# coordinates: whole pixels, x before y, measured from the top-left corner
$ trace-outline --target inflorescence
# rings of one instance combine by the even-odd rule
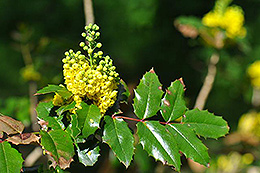
[[[237,37],[244,38],[246,34],[246,30],[244,26],[243,28],[244,20],[244,14],[242,8],[236,5],[228,6],[231,1],[232,0],[217,0],[214,9],[205,15],[202,20],[202,23],[206,26],[213,28],[220,28],[224,30],[227,37],[232,39],[233,38]]]
[[[98,48],[102,48],[102,44],[97,41],[100,36],[99,27],[95,24],[90,24],[85,27],[85,31],[81,34],[85,38],[86,42],[82,42],[78,45],[86,52],[86,56],[80,51],[75,52],[71,50],[65,52],[66,57],[62,59],[63,64],[63,73],[67,89],[73,94],[73,98],[76,103],[77,108],[81,109],[80,103],[84,100],[89,100],[93,102],[100,110],[104,115],[108,108],[112,106],[115,102],[117,98],[119,79],[119,74],[115,71],[116,69],[111,58],[108,56],[104,56],[102,51],[94,51]],[[59,96],[55,96],[54,101],[55,103],[55,98],[58,103],[59,101]]]

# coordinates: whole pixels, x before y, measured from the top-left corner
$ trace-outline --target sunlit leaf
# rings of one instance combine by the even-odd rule
[[[207,149],[204,144],[200,141],[193,131],[192,129],[185,125],[181,124],[169,124],[166,126],[170,133],[173,135],[177,142],[178,148],[179,146],[180,151],[182,151],[186,157],[186,158],[190,158],[195,161],[205,166],[208,166],[209,162],[209,157]]]
[[[179,151],[176,142],[176,140],[173,135],[171,135],[167,129],[157,121],[149,121],[145,122],[138,122],[137,125],[137,133],[139,137],[139,140],[143,147],[148,153],[148,154],[152,156],[157,160],[161,161],[164,164],[171,165],[175,167],[178,171],[180,170],[180,166],[181,164]]]
[[[37,143],[39,142],[39,137],[32,133],[24,133],[22,134],[16,135],[9,137],[6,139],[7,141],[12,143],[16,145],[22,144],[24,145],[29,144],[34,142]]]
[[[77,116],[76,114],[72,114],[70,115],[71,119],[70,124],[68,126],[66,130],[69,134],[71,134],[72,137],[75,138],[79,135],[81,131],[80,130],[78,127],[78,123]]]
[[[0,142],[0,167],[1,173],[19,173],[22,167],[23,159],[21,155],[16,149],[12,148],[10,144],[7,142]]]
[[[153,70],[153,68],[151,71],[146,73],[141,80],[139,85],[138,85],[136,90],[134,90],[135,94],[134,103],[134,111],[137,116],[141,119],[145,119],[153,116],[157,113],[160,108],[160,103],[163,92],[161,89],[161,85],[157,76]]]
[[[229,128],[226,121],[221,118],[223,117],[218,116],[216,116],[212,113],[210,113],[207,111],[206,110],[202,111],[198,109],[193,109],[195,110],[190,110],[186,112],[185,116],[183,119],[183,123],[192,128],[196,133],[198,135],[205,137],[214,138],[218,138],[227,134],[229,130]]]
[[[36,109],[38,118],[43,119],[44,119],[44,118],[49,116],[50,112],[54,105],[53,105],[52,101],[48,101],[50,102],[41,102],[37,105]]]
[[[74,108],[75,108],[76,103],[74,102],[70,103],[72,104],[62,106],[58,109],[56,111],[57,115],[59,115],[59,116],[66,111],[70,110]]]
[[[103,141],[109,145],[120,162],[122,162],[127,168],[130,164],[134,153],[134,139],[132,134],[130,130],[127,125],[127,123],[123,121],[123,119],[112,118],[108,116],[105,116],[105,121],[106,123],[104,128],[103,137]]]
[[[93,104],[89,105],[83,102],[81,103],[82,109],[77,110],[78,121],[78,125],[81,130],[82,128],[82,133],[84,137],[87,137],[95,132],[99,127],[100,120],[102,116],[99,109],[96,105]]]
[[[71,97],[72,95],[72,93],[65,88],[65,87],[57,85],[47,85],[49,86],[45,87],[37,92],[36,95],[44,94],[53,93],[53,92],[57,93],[63,97],[63,98],[67,99]]]
[[[92,150],[86,149],[82,151],[78,150],[77,149],[79,160],[80,162],[86,166],[92,166],[98,161],[98,157],[100,156],[99,152],[100,150],[98,146],[96,147]]]
[[[184,89],[184,87],[180,80],[182,79],[178,80],[174,81],[176,82],[171,83],[171,85],[166,91],[166,93],[163,99],[162,98],[161,108],[161,112],[164,119],[166,122],[172,121],[180,117],[184,114],[186,110],[185,101],[183,97]]]

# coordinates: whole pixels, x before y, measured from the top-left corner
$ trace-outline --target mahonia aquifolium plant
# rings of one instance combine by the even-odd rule
[[[251,80],[251,82],[252,86],[256,88],[256,89],[260,89],[260,61],[258,61],[260,60],[256,61],[249,66],[247,72]]]
[[[36,109],[41,129],[38,136],[34,134],[33,138],[28,141],[38,142],[43,149],[43,153],[49,155],[52,163],[50,167],[56,171],[69,168],[72,161],[77,160],[86,166],[92,166],[97,162],[100,155],[100,146],[104,143],[108,144],[120,162],[121,162],[127,167],[131,164],[135,150],[139,144],[146,150],[148,154],[164,164],[174,167],[175,170],[180,171],[181,159],[182,154],[205,166],[209,167],[210,160],[206,146],[202,143],[198,136],[206,138],[218,138],[227,134],[229,130],[227,123],[220,117],[206,111],[195,109],[189,110],[186,106],[183,96],[185,90],[185,86],[182,79],[175,80],[167,89],[163,88],[154,70],[152,69],[144,75],[136,89],[134,90],[135,96],[133,106],[136,117],[127,117],[119,109],[119,103],[126,101],[129,96],[129,92],[125,83],[119,78],[119,74],[115,70],[112,60],[109,56],[104,56],[102,51],[95,50],[101,48],[101,44],[97,41],[100,36],[99,27],[95,24],[91,24],[85,27],[86,31],[82,35],[87,41],[79,43],[84,52],[70,50],[66,52],[63,62],[64,85],[50,85],[38,91],[35,95],[54,93],[54,98],[46,102],[40,102]],[[10,145],[7,141],[17,144],[27,144],[21,136],[29,136],[23,134],[23,127],[21,123],[10,119],[5,116],[0,116],[0,149],[3,148],[10,153],[15,153],[16,160],[20,160],[18,165],[0,153],[0,160],[6,163],[5,165],[15,165],[18,170],[21,169],[22,158]],[[125,120],[136,121],[136,130],[130,130]],[[19,140],[12,139],[14,135],[18,136]],[[14,168],[12,167],[6,167],[6,171]],[[139,138],[135,141],[134,135]],[[1,127],[11,127],[8,129]],[[3,133],[6,133],[7,139]]]

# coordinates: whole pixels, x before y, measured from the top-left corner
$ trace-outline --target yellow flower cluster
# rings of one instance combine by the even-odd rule
[[[215,172],[219,172],[225,173],[236,172],[240,172],[242,168],[246,167],[246,166],[251,164],[254,160],[254,156],[250,153],[246,153],[242,155],[240,153],[236,152],[231,152],[227,155],[220,155],[217,160],[218,171]]]
[[[255,61],[253,64],[252,63],[249,67],[247,71],[249,76],[250,76],[251,80],[251,84],[255,87],[259,89],[260,89],[260,60],[257,60],[259,61]]]
[[[239,121],[238,126],[238,131],[243,134],[254,136],[260,138],[260,113],[255,112],[252,112],[242,115]]]
[[[88,52],[88,58],[79,51],[75,53],[72,49],[65,53],[66,57],[62,60],[64,64],[63,67],[63,73],[66,85],[68,90],[73,93],[73,98],[76,103],[76,107],[80,109],[80,104],[84,99],[89,100],[93,102],[100,110],[104,115],[108,108],[112,106],[115,102],[117,98],[117,87],[119,79],[119,74],[115,72],[116,67],[113,64],[112,60],[109,56],[103,57],[103,53],[101,50],[94,54],[94,49],[102,47],[101,43],[96,43],[95,40],[99,35],[98,32],[93,31],[93,28],[98,30],[97,25],[89,25],[86,30],[90,33],[82,33],[83,37],[87,37],[88,44],[87,45],[83,42],[79,43],[81,47]]]
[[[230,38],[241,37],[241,38],[245,37],[246,33],[246,29],[243,27],[244,21],[244,15],[243,11],[240,6],[235,6],[235,5],[227,7],[223,6],[219,7],[218,2],[219,1],[227,1],[225,0],[218,0],[216,3],[215,8],[204,16],[202,19],[202,23],[206,26],[214,28],[220,28],[224,30],[227,37]]]
[[[33,65],[28,65],[22,69],[21,72],[22,77],[27,81],[39,81],[41,77],[40,73],[35,70]]]

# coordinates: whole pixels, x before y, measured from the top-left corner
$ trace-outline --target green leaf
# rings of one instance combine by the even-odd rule
[[[96,147],[92,150],[86,149],[82,151],[78,150],[77,149],[79,160],[80,162],[86,166],[92,166],[98,161],[98,157],[100,156],[99,152],[100,150],[98,145],[97,147]]]
[[[183,123],[192,128],[196,133],[198,135],[202,136],[206,138],[218,138],[227,134],[229,130],[228,123],[219,116],[216,116],[212,113],[210,113],[207,111],[206,110],[202,111],[198,109],[194,109],[186,112],[185,116],[183,119]]]
[[[134,103],[134,111],[137,116],[141,119],[145,119],[153,116],[157,113],[160,108],[160,103],[163,92],[161,89],[161,85],[157,76],[153,70],[152,68],[152,70],[151,70],[144,75],[140,82],[140,84],[138,85],[136,90],[134,90],[135,94]]]
[[[53,105],[52,101],[48,101],[50,102],[40,102],[37,106],[36,108],[37,114],[40,119],[44,119],[44,118],[49,116],[50,112],[53,107]]]
[[[71,115],[71,120],[69,125],[68,126],[66,130],[69,134],[71,134],[72,137],[75,138],[79,135],[81,131],[80,130],[78,127],[77,115],[75,114],[71,114],[70,117]]]
[[[10,144],[9,143],[5,141],[6,142],[0,142],[0,167],[1,173],[16,173],[20,172],[20,171],[22,167],[23,159],[21,155],[16,149],[12,148]]]
[[[60,129],[58,130],[52,130],[48,132],[42,131],[40,131],[41,139],[41,144],[50,156],[52,156],[55,162],[53,164],[55,168],[58,164],[62,169],[68,168],[70,164],[73,160],[74,153],[74,149],[73,142],[69,134],[66,132]]]
[[[82,109],[77,109],[78,121],[78,125],[81,130],[82,128],[82,133],[84,137],[87,137],[92,134],[99,128],[99,124],[102,117],[102,116],[99,109],[96,105],[93,104],[89,105],[83,102],[81,103]]]
[[[166,126],[170,133],[173,135],[177,142],[178,148],[179,146],[180,151],[182,151],[186,157],[186,158],[190,158],[195,161],[205,166],[208,166],[209,162],[209,157],[208,152],[206,147],[197,137],[191,128],[187,127],[186,125],[180,124],[169,124]]]
[[[64,87],[65,86],[51,85],[47,85],[49,86],[45,87],[37,92],[36,95],[44,94],[53,93],[53,92],[57,93],[63,97],[63,98],[67,99],[71,97],[72,95],[73,94]]]
[[[49,115],[51,110],[53,107],[52,101],[48,101],[50,102],[42,102],[38,104],[36,109],[37,113],[39,119],[43,120],[45,122],[41,122],[41,120],[39,123],[41,126],[45,126],[49,127],[53,129],[62,129],[64,125],[63,125],[61,121],[59,122],[57,118],[52,117]]]
[[[139,140],[143,147],[148,153],[148,154],[152,156],[157,160],[161,161],[163,164],[172,165],[179,171],[180,170],[180,166],[181,164],[179,151],[174,136],[170,134],[168,130],[162,125],[159,122],[155,121],[148,121],[146,122],[138,122],[137,125],[137,133],[139,137]]]
[[[59,116],[66,111],[70,110],[74,108],[75,108],[76,103],[74,101],[68,105],[61,106],[60,108],[56,110],[57,115],[59,115]]]
[[[113,151],[116,156],[119,160],[121,162],[127,167],[130,165],[134,152],[134,138],[130,130],[127,125],[128,124],[121,119],[113,118],[107,116],[106,115],[104,119],[106,123],[104,128],[103,137],[103,141],[108,144]]]
[[[166,90],[166,93],[163,99],[162,98],[161,108],[161,112],[163,117],[165,121],[169,122],[174,120],[182,116],[185,112],[187,108],[185,105],[185,102],[183,98],[184,88],[184,87],[180,80],[183,80],[181,79],[173,82],[170,87]]]

